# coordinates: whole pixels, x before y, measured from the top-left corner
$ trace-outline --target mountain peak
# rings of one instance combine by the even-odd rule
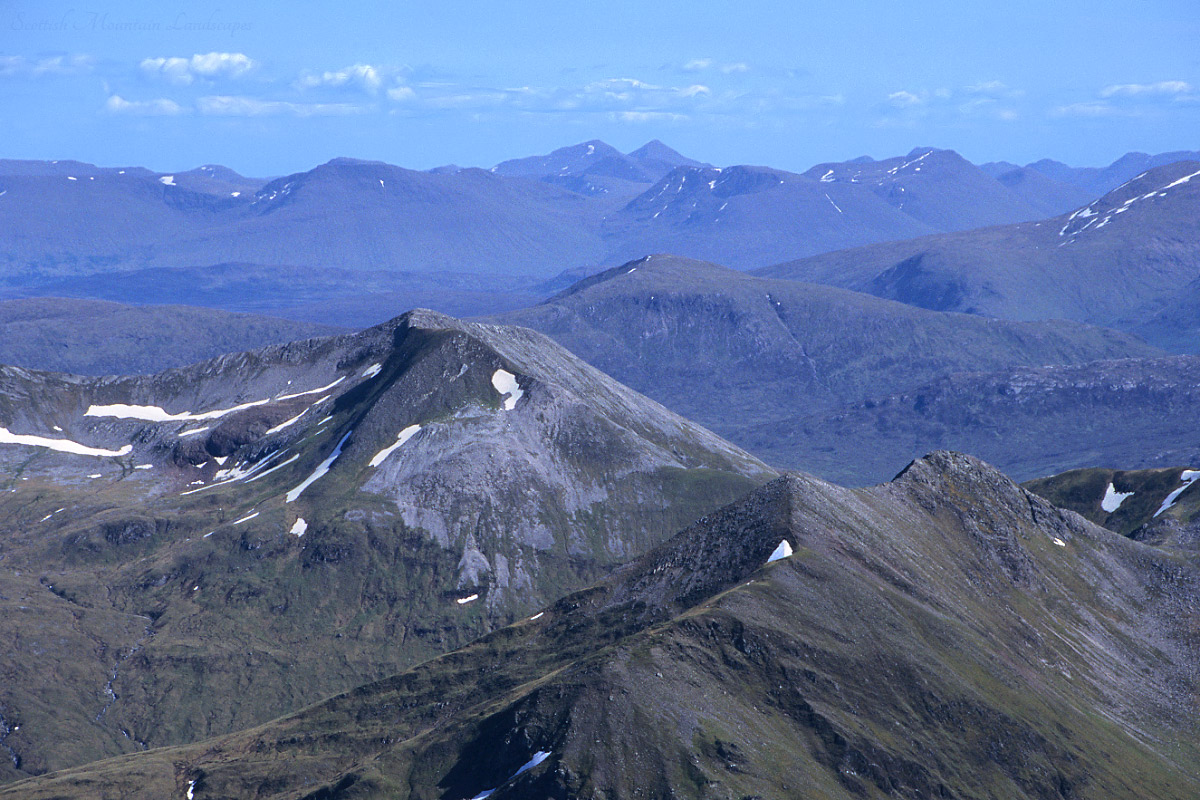
[[[659,140],[654,139],[626,155],[640,162],[650,162],[661,165],[678,166],[708,166],[701,162],[688,158]]]

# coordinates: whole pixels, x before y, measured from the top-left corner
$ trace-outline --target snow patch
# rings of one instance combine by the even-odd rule
[[[152,422],[201,421],[220,418],[227,415],[273,402],[277,402],[328,391],[346,379],[341,377],[326,386],[302,392],[278,396],[273,399],[256,400],[227,408],[198,413],[192,412],[169,413],[160,407],[128,404],[90,405],[83,416],[130,419]]]
[[[372,378],[379,374],[382,368],[382,364],[376,363],[369,367],[362,373],[361,377],[366,378]]]
[[[296,423],[306,414],[309,409],[307,407],[299,414],[267,430],[264,435],[268,436],[279,432]]]
[[[1065,547],[1066,545],[1065,541],[1055,536],[1052,540],[1054,544],[1061,547]]]
[[[1182,483],[1180,487],[1174,490],[1166,497],[1158,510],[1154,513],[1153,517],[1157,517],[1165,511],[1173,507],[1178,497],[1187,489],[1191,486],[1194,481],[1200,478],[1200,470],[1183,470],[1180,476]]]
[[[775,561],[787,558],[793,555],[793,551],[787,539],[781,541],[768,558],[767,563],[771,563]]]
[[[519,387],[514,374],[499,368],[492,377],[492,385],[502,395],[508,395],[503,404],[504,410],[509,411],[513,410],[525,391]]]
[[[254,511],[248,515],[241,518],[231,524],[235,526],[243,523],[255,518],[259,516],[260,512]]]
[[[1103,510],[1109,513],[1115,512],[1126,499],[1136,493],[1134,492],[1119,492],[1115,491],[1114,485],[1110,482],[1107,487],[1105,494],[1101,502],[1101,506]]]
[[[191,779],[188,783],[186,794],[186,800],[194,800],[194,788],[196,781]]]
[[[329,472],[332,465],[341,454],[343,447],[354,431],[350,431],[345,434],[329,457],[319,464],[312,474],[302,483],[287,493],[285,503],[293,502],[310,486],[317,480]]]
[[[1190,182],[1194,178],[1200,176],[1200,170],[1191,174],[1178,179],[1164,187],[1159,191],[1164,191],[1167,189]]]
[[[539,612],[529,618],[529,621],[534,621],[540,618],[544,615],[545,612]]]
[[[174,175],[166,175],[162,176],[158,179],[161,184],[168,186],[175,186]]]
[[[480,596],[476,593],[463,598],[456,599],[456,604],[463,605],[472,602]]]
[[[153,464],[142,464],[134,466],[134,469],[139,470],[148,470],[153,468]]]
[[[505,781],[505,783],[513,780],[523,773],[541,764],[551,755],[551,751],[537,751],[528,762],[527,762]],[[495,793],[499,787],[487,790],[484,790],[469,800],[485,800]]]
[[[418,424],[414,424],[403,429],[397,436],[397,441],[391,445],[378,452],[369,462],[369,466],[373,467],[377,467],[393,453],[397,449],[414,436],[422,427]]]
[[[233,191],[235,192],[231,192],[231,196],[234,197],[239,197],[241,193],[239,192],[241,191]]]
[[[62,439],[53,439],[32,435],[13,434],[6,428],[0,426],[0,444],[10,444],[41,447],[60,452],[82,455],[105,457],[122,457],[132,452],[132,445],[126,445],[117,451],[90,447],[73,441]]]
[[[197,428],[180,432],[178,435],[179,438],[183,438],[199,434],[211,429],[208,425],[203,427]]]
[[[820,178],[820,182],[833,182],[834,169],[830,169]]]
[[[290,530],[290,533],[298,537],[302,537],[306,533],[308,526],[306,521],[302,518],[298,518]]]

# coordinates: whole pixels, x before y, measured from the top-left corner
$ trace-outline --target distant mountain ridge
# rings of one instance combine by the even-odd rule
[[[548,154],[500,163],[491,170],[456,168],[416,171],[371,161],[340,158],[306,171],[267,180],[244,177],[215,164],[177,173],[157,173],[139,168],[101,168],[77,162],[0,161],[0,288],[18,294],[52,282],[142,269],[201,268],[224,263],[249,263],[261,266],[422,273],[452,272],[542,280],[565,270],[620,264],[651,252],[672,252],[748,269],[845,248],[1041,217],[1082,204],[1079,187],[1031,170],[994,177],[950,151],[921,148],[903,158],[824,164],[800,174],[754,166],[708,167],[656,141],[625,154],[595,139]]]

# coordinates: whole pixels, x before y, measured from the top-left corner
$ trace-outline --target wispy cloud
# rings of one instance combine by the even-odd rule
[[[1096,101],[1090,101],[1061,105],[1051,109],[1051,115],[1058,117],[1093,117],[1137,116],[1137,112],[1127,109],[1120,108],[1108,102]]]
[[[1186,95],[1193,93],[1193,87],[1187,82],[1175,80],[1146,84],[1139,84],[1135,83],[1112,85],[1105,87],[1100,93],[1101,98],[1128,97],[1154,97]]]
[[[196,102],[196,109],[202,114],[216,116],[233,116],[248,117],[290,115],[302,117],[325,116],[343,116],[364,113],[370,111],[371,107],[347,103],[302,103],[274,100],[266,100],[250,97],[221,95],[199,97]]]
[[[695,73],[707,71],[718,71],[726,75],[738,73],[745,73],[750,71],[750,66],[745,62],[719,62],[711,58],[697,58],[685,62],[681,68],[684,72]]]
[[[33,59],[18,55],[10,56],[0,56],[0,77],[32,77],[78,75],[90,73],[94,68],[95,60],[92,56],[84,54],[75,54],[71,55],[57,55]]]
[[[243,53],[210,52],[206,54],[195,54],[190,57],[160,57],[143,59],[139,65],[142,72],[148,76],[160,78],[177,85],[189,85],[198,79],[234,79],[242,77],[254,71],[259,64]]]
[[[926,89],[900,90],[890,93],[878,107],[882,115],[876,123],[888,126],[904,126],[919,121],[971,117],[1010,121],[1017,119],[1020,115],[1013,103],[1024,95],[1023,90],[1015,89],[998,80],[992,80],[969,85],[955,89],[940,87],[932,90]]]
[[[105,104],[106,111],[116,114],[126,114],[140,116],[172,116],[185,113],[185,109],[175,102],[169,99],[161,98],[144,101],[129,101],[118,95],[114,94],[109,96]]]

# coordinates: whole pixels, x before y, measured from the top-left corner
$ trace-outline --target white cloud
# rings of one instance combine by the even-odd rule
[[[1171,96],[1191,94],[1194,89],[1188,82],[1174,80],[1147,84],[1129,84],[1111,85],[1103,89],[1100,93],[1101,98],[1150,96]]]
[[[991,80],[982,82],[965,87],[964,91],[969,94],[1001,99],[1014,99],[1024,96],[1024,90],[1015,89],[998,80]]]
[[[358,63],[336,71],[312,72],[307,72],[301,75],[297,82],[298,86],[303,89],[322,87],[333,87],[356,86],[370,93],[376,93],[383,83],[382,69],[369,64]]]
[[[190,58],[180,57],[145,58],[139,66],[143,73],[149,76],[163,79],[178,85],[189,85],[198,78],[213,80],[219,78],[234,79],[242,77],[253,71],[258,65],[256,61],[241,53],[210,52],[206,54],[194,54]]]
[[[744,73],[749,71],[750,69],[749,65],[744,62],[735,62],[737,63],[726,64],[721,66],[721,71],[726,74],[739,73]]]
[[[386,93],[389,99],[396,101],[405,101],[415,99],[416,93],[410,87],[404,86],[399,86],[388,89]]]
[[[202,114],[216,116],[238,116],[251,117],[258,116],[293,115],[302,117],[321,116],[342,116],[363,113],[371,109],[368,107],[345,103],[299,103],[271,100],[264,100],[243,96],[205,96],[197,100],[196,107]]]
[[[185,111],[181,106],[169,99],[162,98],[145,101],[129,101],[114,93],[106,100],[105,109],[111,113],[144,116],[168,116],[181,114]]]
[[[711,67],[714,60],[707,58],[702,59],[694,59],[684,64],[683,69],[689,72],[696,72],[705,70]]]

